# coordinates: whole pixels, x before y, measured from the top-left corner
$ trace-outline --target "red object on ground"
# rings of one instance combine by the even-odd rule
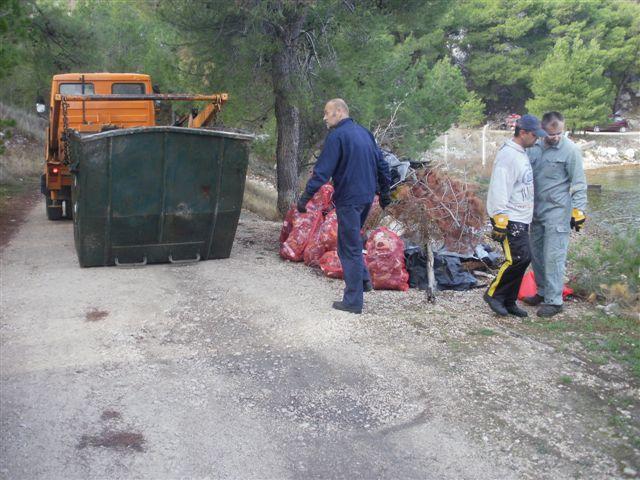
[[[333,186],[329,182],[320,187],[320,189],[318,190],[307,204],[307,210],[318,210],[324,213],[328,212],[332,207],[332,198],[334,190]]]
[[[308,266],[315,267],[319,267],[319,261],[322,256],[326,251],[326,250],[320,241],[319,237],[321,226],[313,232],[313,233],[310,239],[305,248],[303,257],[304,263]]]
[[[338,229],[337,214],[336,210],[333,210],[326,215],[325,220],[320,229],[319,234],[319,239],[326,251],[337,250],[337,235]]]
[[[279,243],[282,244],[286,240],[290,233],[293,226],[293,219],[294,213],[296,209],[295,205],[290,208],[285,216],[281,230],[279,239]]]
[[[289,234],[280,247],[280,254],[282,258],[293,261],[302,261],[305,248],[312,237],[315,231],[319,226],[323,217],[321,211],[309,211],[306,213],[300,213],[294,209],[292,220],[292,226]]]
[[[323,254],[332,250],[337,250],[337,217],[335,209],[327,214],[324,220],[316,231],[314,232],[307,245],[304,252],[304,264],[314,267],[319,266],[319,261]]]
[[[332,278],[343,279],[343,270],[338,255],[336,251],[328,251],[321,257],[319,263],[320,267],[323,272],[327,277]]]
[[[522,280],[518,294],[518,299],[521,300],[525,297],[534,296],[537,292],[537,286],[535,281],[535,277],[533,271],[528,271],[524,276]],[[565,285],[562,292],[563,300],[568,296],[574,293],[573,289]]]
[[[380,227],[371,233],[366,243],[367,254],[365,258],[372,282],[375,289],[383,289],[407,291],[409,287],[408,281],[409,275],[405,267],[404,256],[404,244],[401,238],[396,234],[385,227]]]

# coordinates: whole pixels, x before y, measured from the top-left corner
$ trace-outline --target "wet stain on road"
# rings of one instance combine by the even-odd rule
[[[121,419],[121,415],[119,411],[111,410],[107,409],[109,410],[104,410],[101,416],[101,420]]]
[[[99,321],[105,318],[109,315],[109,312],[107,311],[97,309],[93,308],[95,309],[90,310],[86,313],[85,317],[87,321],[92,322]]]
[[[83,435],[77,448],[82,449],[89,447],[102,447],[125,450],[133,450],[139,452],[144,451],[145,438],[142,434],[133,432],[123,431],[114,431],[106,430],[98,435]]]

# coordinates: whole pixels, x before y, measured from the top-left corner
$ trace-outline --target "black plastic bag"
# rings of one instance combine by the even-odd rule
[[[434,256],[434,273],[439,289],[444,290],[466,291],[477,286],[477,280],[473,275],[463,268],[459,257],[455,256],[443,255],[436,253]]]
[[[405,256],[405,266],[409,274],[409,288],[417,288],[421,290],[425,290],[429,287],[427,265],[427,255],[420,246],[406,245],[404,254]]]

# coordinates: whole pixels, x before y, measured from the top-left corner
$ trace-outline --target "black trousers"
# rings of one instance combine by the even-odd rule
[[[507,235],[503,241],[502,245],[505,257],[505,261],[501,266],[496,277],[490,285],[487,291],[489,296],[501,301],[506,305],[511,305],[515,304],[522,279],[527,268],[531,261],[531,257],[528,231],[530,225],[522,223],[509,221],[507,228]]]

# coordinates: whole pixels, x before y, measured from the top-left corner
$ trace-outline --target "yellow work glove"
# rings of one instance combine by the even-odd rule
[[[499,242],[503,241],[507,234],[508,216],[504,214],[498,214],[491,217],[491,222],[493,229],[491,234],[491,238]]]
[[[572,211],[572,215],[570,225],[570,227],[575,229],[577,233],[578,232],[579,232],[583,225],[586,219],[584,213],[580,210],[574,208]]]

